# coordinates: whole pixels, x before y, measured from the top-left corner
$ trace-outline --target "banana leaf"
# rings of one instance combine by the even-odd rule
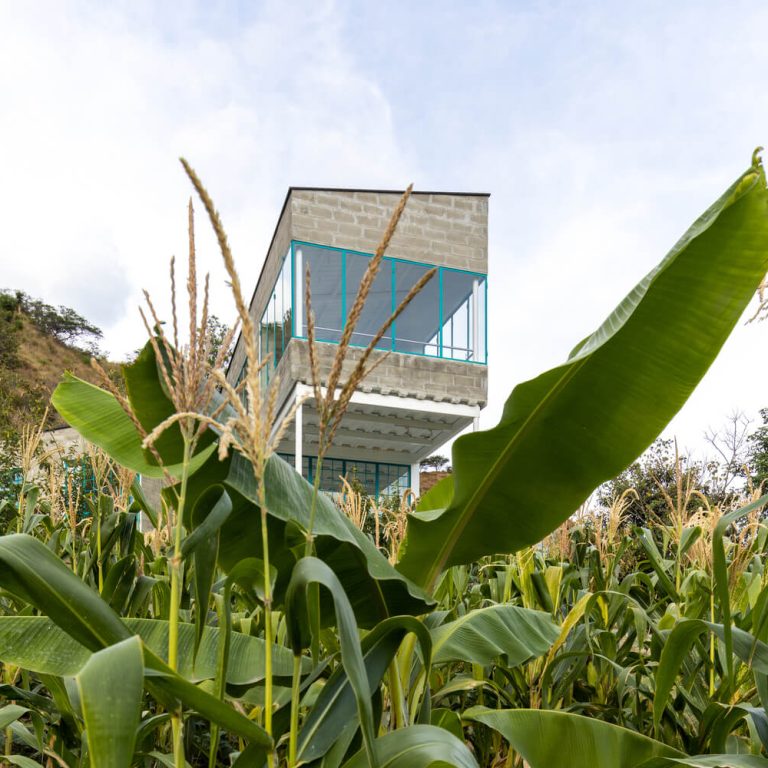
[[[762,165],[757,161],[691,226],[662,262],[631,291],[599,329],[576,346],[565,363],[513,389],[497,427],[460,437],[453,445],[453,475],[441,481],[444,488],[431,494],[410,518],[398,570],[419,584],[432,587],[443,569],[495,553],[510,553],[538,542],[570,516],[599,484],[615,476],[651,443],[684,404],[713,361],[768,270],[768,196]],[[441,496],[450,502],[433,505]]]

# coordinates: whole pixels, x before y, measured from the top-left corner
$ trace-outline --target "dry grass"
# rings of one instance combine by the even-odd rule
[[[407,489],[401,498],[398,509],[388,514],[383,527],[383,534],[388,546],[388,559],[393,565],[397,563],[399,558],[399,551],[406,534],[408,516],[412,512],[416,502],[416,496],[412,489]]]
[[[336,501],[338,507],[352,522],[359,530],[364,531],[370,518],[373,523],[373,538],[377,548],[385,548],[389,560],[393,565],[397,562],[400,546],[405,537],[408,516],[415,505],[416,497],[411,488],[404,492],[396,508],[383,501],[374,499],[354,488],[345,477],[340,477],[343,489]]]
[[[10,414],[11,426],[19,432],[30,416],[30,406],[34,411],[38,406],[42,412],[65,371],[91,383],[98,383],[99,378],[90,367],[88,357],[85,353],[64,344],[40,331],[35,324],[21,315],[22,328],[19,333],[19,367],[7,372],[0,384],[3,389],[3,396],[11,401],[19,404],[18,408]],[[50,409],[46,425],[47,429],[63,427],[65,423],[55,410]],[[104,366],[110,376],[114,376],[118,365],[104,361]]]
[[[367,497],[352,487],[347,478],[342,476],[340,479],[342,483],[342,491],[336,501],[339,508],[347,518],[349,518],[358,529],[364,530],[368,515],[370,502]]]

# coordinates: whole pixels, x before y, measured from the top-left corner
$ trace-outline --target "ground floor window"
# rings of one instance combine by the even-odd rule
[[[320,490],[331,492],[341,492],[343,476],[353,487],[357,486],[371,497],[378,498],[382,496],[402,495],[411,486],[410,465],[395,464],[325,457],[321,465]],[[313,484],[317,466],[317,458],[304,456],[302,460],[302,475]],[[295,461],[295,454],[279,453],[280,457],[293,465]]]

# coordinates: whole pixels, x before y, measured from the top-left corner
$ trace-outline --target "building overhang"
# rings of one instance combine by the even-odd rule
[[[414,464],[434,453],[438,448],[474,423],[480,413],[480,405],[458,404],[384,394],[356,391],[352,396],[347,410],[334,436],[333,446],[328,455],[336,458],[399,464]],[[286,400],[276,421],[276,429],[298,401],[302,403],[300,416],[286,431],[278,448],[280,452],[295,454],[297,443],[304,455],[317,455],[319,444],[319,416],[312,387],[297,382],[290,397]],[[323,386],[321,397],[328,394]]]

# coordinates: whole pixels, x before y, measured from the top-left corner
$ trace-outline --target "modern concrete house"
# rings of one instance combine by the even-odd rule
[[[487,194],[413,192],[354,332],[342,382],[364,349],[418,279],[433,265],[439,270],[378,345],[374,355],[389,355],[355,392],[330,452],[322,463],[321,488],[338,491],[341,476],[357,478],[371,495],[398,493],[410,488],[419,492],[419,462],[470,425],[476,426],[487,396]],[[273,355],[263,379],[279,376],[278,420],[298,399],[312,394],[303,279],[308,265],[311,271],[311,287],[321,379],[325,382],[351,306],[364,273],[402,193],[395,191],[290,187],[288,191],[249,309],[259,330],[260,356]],[[279,447],[279,453],[311,482],[316,467],[318,423],[314,400],[308,398],[300,407],[294,424]],[[244,375],[245,353],[239,338],[227,374],[232,385]]]

